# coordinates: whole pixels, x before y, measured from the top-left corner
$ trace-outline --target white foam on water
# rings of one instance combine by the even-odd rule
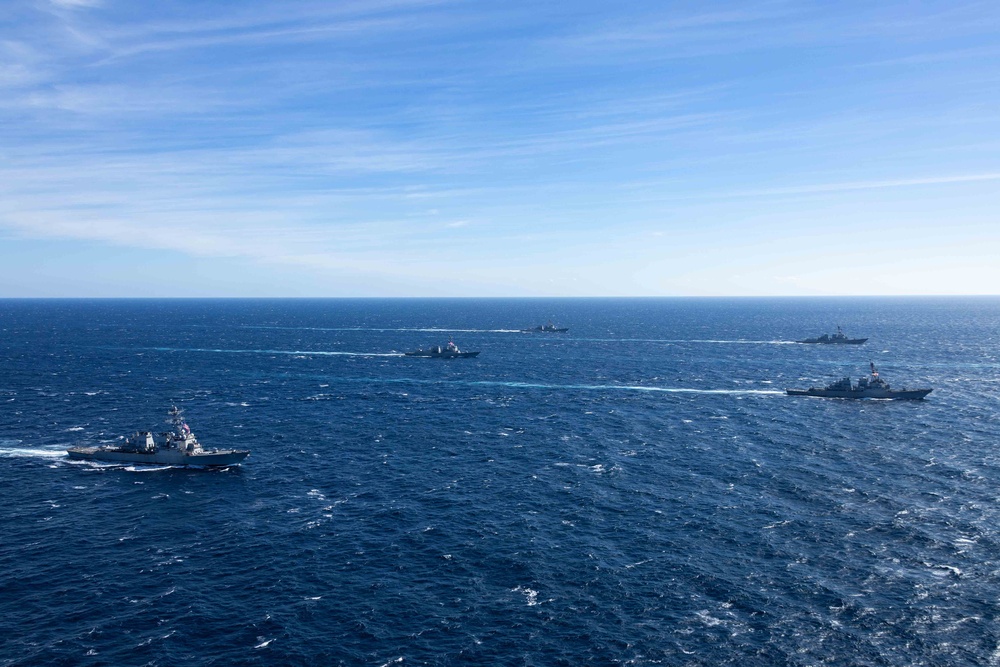
[[[712,616],[709,610],[701,610],[695,613],[696,615],[701,622],[710,627],[713,627],[723,625],[724,621]]]
[[[286,355],[306,359],[313,356],[337,356],[360,357],[404,357],[404,353],[396,352],[382,353],[368,352],[327,351],[319,350],[310,351],[296,350],[254,349],[193,348],[178,348],[159,347],[155,348],[148,348],[154,351],[171,352],[187,352],[233,354],[253,354]]]
[[[96,461],[77,459],[67,459],[64,463],[68,465],[87,467],[98,469],[103,468],[111,468],[118,467],[117,464]]]
[[[583,339],[577,338],[574,340],[581,340],[597,342],[630,343],[652,343],[675,344],[710,344],[733,345],[798,345],[796,341],[781,340],[709,339],[646,339],[624,338],[589,338]]]
[[[66,456],[66,449],[45,449],[25,447],[0,447],[0,457],[9,458],[45,458],[49,459],[62,458]]]
[[[514,592],[518,592],[523,594],[526,600],[527,606],[536,606],[541,603],[538,600],[538,591],[525,587],[518,586],[511,590]]]
[[[501,386],[515,388],[538,389],[572,390],[613,391],[628,391],[662,393],[725,395],[782,395],[786,392],[774,390],[736,389],[702,389],[651,386],[631,385],[561,385],[538,383],[486,381],[472,381],[467,383],[459,383],[477,386]]]
[[[943,564],[939,564],[925,563],[926,566],[931,568],[934,575],[940,577],[954,576],[961,577],[963,573],[960,568]]]

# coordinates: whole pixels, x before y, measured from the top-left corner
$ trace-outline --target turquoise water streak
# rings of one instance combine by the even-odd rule
[[[1000,562],[1000,298],[954,299],[792,299],[0,301],[0,665],[217,664],[444,665],[980,665],[1000,662],[997,591]],[[65,446],[110,442],[137,429],[160,429],[167,408],[176,402],[205,446],[248,447],[253,453],[239,469],[195,470],[69,462]],[[821,400],[785,396],[784,387],[804,387],[866,372],[871,359],[893,386],[933,386],[933,394],[919,402]],[[836,327],[871,340],[860,348],[787,344]],[[447,361],[404,357],[403,351],[447,343],[448,337],[480,357]],[[571,330],[566,334],[519,333],[549,319]]]

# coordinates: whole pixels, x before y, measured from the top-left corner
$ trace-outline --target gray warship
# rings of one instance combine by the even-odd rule
[[[857,383],[852,385],[851,379],[847,377],[838,380],[823,388],[814,387],[807,389],[786,389],[787,395],[798,396],[813,396],[818,397],[860,399],[866,398],[883,399],[896,399],[919,400],[931,393],[932,389],[892,389],[889,384],[881,378],[873,362],[870,362],[870,375],[859,379]]]
[[[467,352],[461,351],[452,340],[445,346],[436,346],[429,348],[404,353],[405,356],[414,357],[443,358],[441,359],[470,358],[475,357],[479,355],[480,351]]]
[[[67,450],[69,458],[117,463],[132,463],[152,465],[213,466],[229,466],[239,464],[250,454],[249,450],[203,448],[183,419],[182,411],[175,406],[168,413],[167,423],[171,424],[172,430],[155,435],[148,431],[139,431],[127,438],[123,444],[92,447],[74,447]]]
[[[552,333],[563,333],[568,332],[568,328],[564,327],[557,327],[550,321],[544,325],[540,325],[533,328],[525,329],[520,330],[524,333],[533,333],[537,332]]]
[[[842,331],[839,325],[835,334],[824,334],[816,338],[809,338],[795,342],[806,344],[862,344],[866,342],[868,338],[855,338],[857,339],[848,338]]]

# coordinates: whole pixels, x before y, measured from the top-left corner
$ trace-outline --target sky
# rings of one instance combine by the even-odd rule
[[[949,1],[726,2],[491,0],[238,1],[8,0],[0,5],[0,297],[764,296],[1000,294],[1000,3]]]

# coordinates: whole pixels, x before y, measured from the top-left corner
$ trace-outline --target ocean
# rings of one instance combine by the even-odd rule
[[[0,665],[741,665],[1000,665],[1000,399],[1000,298],[750,298],[725,299],[0,300]],[[66,446],[108,444],[136,430],[160,430],[171,405],[179,406],[203,445],[251,449],[243,466],[217,470],[106,464],[67,460]],[[783,391],[866,374],[871,360],[892,385],[935,388],[924,401],[858,401],[789,397]],[[407,358],[402,352],[449,341],[480,356],[451,360]],[[839,324],[848,335],[870,338],[863,346],[800,345],[789,341],[832,332]],[[570,329],[565,335],[520,332],[551,320]]]

